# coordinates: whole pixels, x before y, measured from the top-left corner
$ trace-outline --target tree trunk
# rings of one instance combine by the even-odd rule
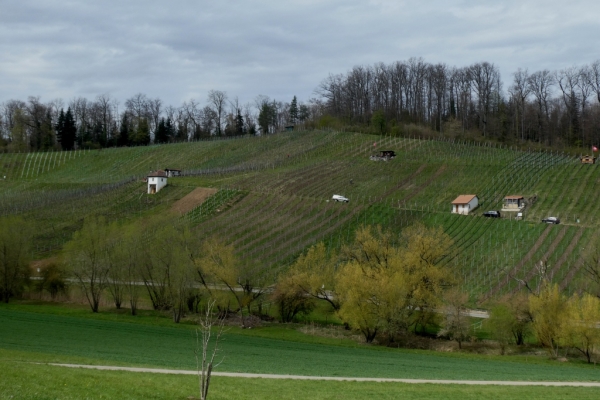
[[[98,313],[99,307],[99,299],[98,299],[94,297],[92,301],[91,308],[93,312],[94,313]]]

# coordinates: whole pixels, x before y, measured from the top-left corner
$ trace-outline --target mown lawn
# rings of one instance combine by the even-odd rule
[[[440,379],[600,381],[599,367],[577,363],[559,363],[539,358],[504,357],[394,349],[356,344],[348,340],[321,338],[305,335],[283,324],[247,330],[232,328],[227,334],[222,346],[223,363],[218,367],[218,371],[333,376]],[[142,317],[140,323],[124,322],[138,320],[133,317],[119,321],[92,317],[71,316],[23,311],[23,307],[1,306],[0,311],[0,348],[5,350],[0,356],[3,361],[32,361],[31,357],[23,358],[23,354],[34,353],[45,356],[43,361],[66,362],[79,362],[83,359],[95,364],[139,365],[180,369],[195,369],[193,350],[195,341],[193,325],[167,326],[161,318],[152,323],[154,317]]]

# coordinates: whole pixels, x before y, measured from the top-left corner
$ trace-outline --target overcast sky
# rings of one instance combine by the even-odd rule
[[[505,0],[427,1],[346,0],[295,1],[172,0],[168,1],[114,0],[0,0],[0,101],[38,96],[44,101],[61,98],[67,101],[79,95],[93,100],[98,94],[110,94],[121,102],[139,92],[174,106],[193,98],[205,104],[210,89],[226,91],[230,98],[237,96],[242,103],[251,102],[259,93],[287,102],[296,94],[302,102],[314,96],[314,89],[330,74],[345,73],[354,66],[422,57],[426,61],[460,67],[486,60],[499,66],[506,90],[517,68],[557,70],[575,65],[584,65],[600,58],[600,1]]]

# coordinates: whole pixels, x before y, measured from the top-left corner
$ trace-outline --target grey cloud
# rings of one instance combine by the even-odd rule
[[[100,93],[109,93],[122,101],[138,92],[163,99],[165,103],[176,105],[192,97],[203,102],[209,89],[224,90],[246,103],[262,93],[288,102],[294,94],[306,101],[321,81],[331,73],[344,73],[356,65],[405,60],[413,56],[460,67],[485,60],[500,66],[505,83],[511,80],[510,74],[519,67],[531,70],[563,68],[570,65],[588,63],[599,57],[595,50],[600,6],[591,1],[559,2],[537,1],[432,1],[428,2],[390,1],[302,1],[293,3],[270,1],[228,1],[210,2],[188,1],[55,1],[30,0],[3,3],[0,20],[0,101],[39,94],[44,99],[81,97],[93,98]]]

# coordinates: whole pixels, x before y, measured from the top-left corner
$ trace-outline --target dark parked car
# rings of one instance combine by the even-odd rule
[[[498,211],[487,211],[483,213],[484,218],[485,217],[494,218],[500,218],[501,216],[500,212]]]
[[[549,217],[542,219],[543,224],[544,223],[553,224],[558,224],[560,223],[560,219],[556,217]]]
[[[370,156],[370,159],[375,161],[379,161],[383,160],[384,161],[388,161],[396,157],[395,151],[389,150],[383,150],[381,151],[380,151],[376,154]]]

